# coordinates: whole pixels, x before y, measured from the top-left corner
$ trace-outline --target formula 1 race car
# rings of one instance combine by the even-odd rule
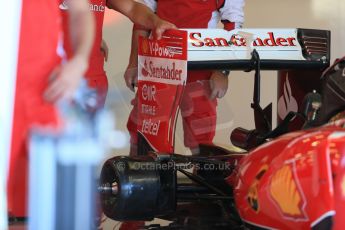
[[[301,111],[288,113],[284,119],[272,131],[269,110],[260,107],[260,69],[276,70],[281,69],[316,69],[321,72],[329,66],[329,31],[301,29],[275,30],[247,30],[227,32],[221,30],[202,30],[172,31],[159,41],[140,38],[139,63],[142,63],[139,73],[138,97],[140,105],[138,132],[140,142],[138,156],[132,157],[118,156],[107,160],[102,169],[99,187],[103,212],[109,218],[120,221],[147,221],[156,217],[171,221],[168,226],[152,225],[140,225],[139,229],[306,229],[326,229],[339,228],[344,221],[339,217],[343,211],[345,191],[344,163],[345,155],[345,80],[344,76],[345,66],[344,58],[339,60],[325,71],[321,78],[322,87],[321,94],[311,92],[305,95]],[[254,98],[252,105],[256,128],[250,131],[239,127],[232,132],[231,139],[233,145],[240,147],[241,151],[230,150],[214,145],[200,145],[200,154],[191,156],[181,155],[174,153],[174,134],[176,114],[185,82],[187,65],[191,69],[199,68],[255,71]],[[297,131],[289,132],[289,124],[296,117],[303,119],[304,125]],[[188,36],[190,44],[186,45]]]

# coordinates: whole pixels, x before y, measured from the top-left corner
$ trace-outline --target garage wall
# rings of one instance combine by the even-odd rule
[[[341,0],[288,0],[254,0],[246,2],[245,12],[246,16],[245,28],[303,28],[326,29],[331,30],[332,37],[331,52],[332,60],[345,54],[345,1]],[[127,64],[130,46],[132,23],[126,18],[115,12],[107,11],[105,21],[104,38],[107,42],[110,50],[109,59],[105,66],[110,82],[111,98],[116,100],[115,104],[118,108],[115,113],[117,124],[117,128],[126,132],[126,121],[131,108],[130,101],[134,94],[128,90],[125,86],[123,78],[123,74]],[[229,134],[232,129],[239,126],[250,128],[254,127],[253,120],[253,114],[250,108],[250,103],[252,99],[253,77],[253,73],[232,72],[230,76],[230,81],[229,90],[225,98],[219,100],[218,112],[219,116],[218,121],[218,128],[215,142],[229,144]],[[262,72],[262,87],[261,104],[263,107],[272,101],[274,105],[272,109],[276,110],[276,72],[272,71]],[[177,128],[176,147],[176,152],[183,153],[188,151],[183,147],[181,127],[179,124]],[[125,146],[115,153],[128,154],[128,146]]]

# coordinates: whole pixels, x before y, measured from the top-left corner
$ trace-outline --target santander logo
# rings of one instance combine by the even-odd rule
[[[287,114],[291,111],[297,112],[298,110],[298,105],[296,99],[293,97],[291,88],[288,76],[288,73],[286,79],[286,80],[283,87],[284,87],[284,91],[283,95],[279,98],[277,106],[278,108],[278,115],[280,119],[284,119]]]
[[[147,77],[159,79],[166,80],[180,81],[182,77],[182,69],[181,69],[177,66],[175,62],[169,63],[168,65],[164,66],[158,65],[153,62],[154,61],[149,61],[149,63],[145,60],[144,64],[141,70],[141,73],[143,77]]]
[[[144,65],[141,71],[143,76],[146,77],[149,75],[148,68],[146,60],[145,59]]]
[[[246,39],[238,34],[233,34],[229,39],[222,37],[203,37],[202,32],[192,32],[188,35],[192,46],[197,47],[228,47],[232,45],[240,47],[243,46],[247,46]],[[254,40],[252,45],[255,47],[262,47],[266,46],[271,47],[292,47],[296,46],[297,41],[295,37],[278,37],[272,32],[267,32],[267,37],[258,37]]]

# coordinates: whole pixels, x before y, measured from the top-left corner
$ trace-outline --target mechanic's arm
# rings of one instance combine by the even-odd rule
[[[137,28],[139,27],[135,25],[133,26],[132,37],[131,46],[131,50],[129,58],[129,63],[125,72],[124,76],[126,84],[129,89],[134,92],[134,87],[137,86],[137,82],[138,56],[138,40],[139,36],[146,37],[148,37],[150,32],[149,30],[146,30],[142,28]]]
[[[72,57],[64,64],[56,68],[51,75],[49,80],[50,80],[48,87],[45,92],[45,99],[52,102],[62,98],[71,99],[88,67],[88,61],[94,38],[94,19],[92,14],[89,10],[88,0],[75,0],[69,2],[69,24],[71,33],[71,42],[74,53]]]
[[[227,71],[214,70],[212,74],[210,80],[210,84],[211,92],[210,99],[220,98],[224,97],[228,89],[228,78],[229,72]]]
[[[160,39],[163,32],[168,29],[176,29],[176,27],[172,24],[159,18],[152,10],[143,4],[136,2],[133,0],[108,0],[107,5],[110,8],[118,11],[126,16],[134,23],[142,26],[152,31],[155,38]]]

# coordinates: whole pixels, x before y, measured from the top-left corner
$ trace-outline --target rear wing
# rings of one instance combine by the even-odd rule
[[[290,28],[292,29],[273,29],[268,28],[264,29],[238,29],[230,31],[226,31],[222,29],[187,29],[188,35],[188,69],[218,69],[247,70],[251,65],[251,53],[253,49],[256,49],[260,56],[261,62],[261,69],[269,70],[290,69],[323,69],[329,66],[330,60],[330,31],[326,30],[302,29]]]
[[[175,130],[178,108],[187,79],[187,69],[224,69],[249,71],[255,69],[254,97],[252,106],[257,113],[264,116],[266,126],[270,128],[271,124],[266,122],[272,120],[267,118],[266,109],[262,110],[260,106],[260,69],[272,70],[291,69],[305,69],[320,70],[329,66],[330,58],[330,32],[321,30],[299,29],[246,29],[227,31],[220,29],[189,29],[185,30],[169,30],[163,34],[162,39],[144,38],[139,38],[138,67],[138,117],[137,121],[138,143],[138,154],[144,154],[152,150],[157,152],[174,153]],[[313,76],[313,83],[317,79]]]

